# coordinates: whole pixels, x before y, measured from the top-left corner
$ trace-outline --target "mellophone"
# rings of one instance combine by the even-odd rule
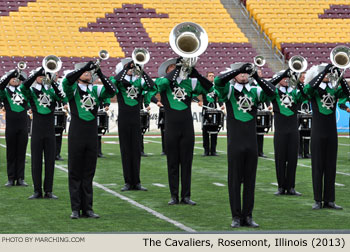
[[[258,109],[256,118],[257,132],[259,134],[265,134],[269,132],[272,126],[272,122],[273,118],[272,113],[271,111],[259,110]]]
[[[150,121],[150,115],[148,111],[141,109],[140,112],[140,125],[142,133],[143,135],[148,129],[149,131]]]
[[[202,127],[206,129],[206,131],[210,134],[216,134],[220,131],[223,126],[224,120],[224,115],[223,111],[205,106],[202,106],[205,108],[202,115],[203,117],[202,123]]]

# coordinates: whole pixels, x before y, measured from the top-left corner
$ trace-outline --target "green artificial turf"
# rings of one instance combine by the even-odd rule
[[[196,137],[192,174],[192,199],[197,202],[197,206],[180,205],[168,206],[170,195],[168,184],[166,157],[160,155],[161,149],[160,138],[145,136],[145,151],[150,156],[142,158],[141,169],[141,179],[142,185],[148,188],[148,192],[136,191],[121,192],[120,190],[124,183],[123,179],[120,152],[117,137],[109,138],[103,138],[103,151],[105,158],[98,159],[98,164],[94,181],[155,211],[196,231],[207,232],[244,231],[253,229],[244,228],[234,229],[230,228],[231,220],[227,186],[227,170],[226,137],[219,137],[218,142],[219,157],[203,157],[202,138]],[[0,157],[0,233],[35,233],[120,232],[184,232],[184,230],[104,190],[94,187],[94,210],[102,217],[98,219],[87,219],[71,220],[68,215],[71,215],[67,173],[61,169],[67,169],[67,139],[63,139],[62,150],[64,161],[56,162],[60,169],[55,168],[54,193],[60,198],[56,200],[27,200],[33,191],[31,173],[30,156],[27,157],[26,170],[26,180],[30,186],[25,188],[21,187],[14,187],[8,188],[3,186],[7,181],[6,166],[6,160],[5,139],[0,138]],[[349,138],[339,138],[338,161],[337,171],[349,174],[337,174],[336,181],[336,203],[345,208],[340,211],[322,209],[318,211],[312,211],[313,197],[311,175],[311,159],[299,159],[296,177],[296,190],[302,193],[302,197],[288,196],[275,196],[273,192],[277,191],[276,178],[273,156],[273,145],[272,138],[265,137],[264,150],[269,159],[259,158],[255,195],[255,206],[253,214],[254,219],[262,227],[253,230],[278,230],[282,231],[293,230],[350,230],[350,202],[349,198],[350,186],[350,145]],[[153,184],[162,184],[166,187],[160,187]],[[28,154],[30,149],[28,143]]]

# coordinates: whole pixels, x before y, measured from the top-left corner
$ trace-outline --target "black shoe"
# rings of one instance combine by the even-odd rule
[[[72,211],[72,214],[70,216],[71,219],[79,219],[80,218],[79,211]]]
[[[166,153],[165,152],[161,152],[161,155],[166,155]]]
[[[337,205],[333,202],[324,202],[323,208],[335,209],[336,210],[340,210],[344,209],[342,207]]]
[[[233,220],[231,224],[232,229],[233,228],[237,228],[241,227],[241,222],[240,218],[236,217],[234,218],[233,219]]]
[[[126,183],[122,188],[121,191],[127,191],[131,190],[131,188],[130,184]]]
[[[246,217],[243,222],[243,226],[251,227],[254,228],[258,228],[259,226],[258,224],[253,221],[252,217]]]
[[[182,199],[181,202],[182,204],[195,205],[196,205],[196,202],[193,201],[189,198],[191,197],[186,197]]]
[[[287,190],[286,194],[288,195],[301,196],[302,194],[294,190],[296,189],[292,188],[289,190]]]
[[[280,195],[284,195],[285,193],[285,189],[281,188],[278,188],[278,191],[274,193],[274,195],[279,196]]]
[[[44,197],[46,199],[58,199],[58,197],[51,192],[45,192]]]
[[[258,156],[260,157],[267,158],[267,156],[263,153],[259,153]]]
[[[147,153],[141,152],[141,156],[143,157],[147,157],[149,155],[145,154]]]
[[[209,152],[207,151],[205,151],[202,156],[209,156]]]
[[[82,213],[82,217],[91,218],[100,218],[100,216],[96,214],[91,210],[89,210],[87,211]]]
[[[57,161],[63,161],[64,159],[59,155],[57,155],[55,159]]]
[[[212,151],[211,156],[218,156],[217,152],[213,152]]]
[[[14,180],[8,180],[6,184],[5,185],[6,187],[10,187],[15,185]]]
[[[304,158],[306,158],[310,159],[311,157],[311,155],[310,154],[306,154],[305,153]]]
[[[313,206],[312,205],[312,210],[320,210],[322,207],[322,203],[317,201],[316,200]]]
[[[300,153],[298,156],[298,159],[302,159],[303,157]]]
[[[171,196],[171,199],[168,203],[168,205],[174,205],[179,204],[179,201],[177,197],[173,196],[172,198]]]
[[[25,187],[29,185],[22,179],[18,179],[17,182],[17,184],[15,185],[20,186],[25,186]]]
[[[96,156],[99,158],[104,158],[104,155],[101,153],[100,153]]]
[[[38,192],[33,192],[35,193],[28,198],[29,199],[41,199],[42,197],[42,193]]]
[[[148,189],[142,186],[140,185],[142,184],[137,184],[134,188],[135,190],[148,191]]]

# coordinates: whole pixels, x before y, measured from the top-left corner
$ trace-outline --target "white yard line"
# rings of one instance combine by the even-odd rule
[[[166,185],[158,183],[152,183],[152,185],[159,187],[165,188],[166,186]]]
[[[224,187],[225,185],[224,184],[215,182],[216,183],[212,183],[215,185],[220,187]]]
[[[174,225],[175,226],[187,232],[197,232],[197,231],[189,227],[185,226],[185,225],[170,218],[165,216],[162,214],[131,199],[112,190],[108,188],[103,185],[93,181],[93,185],[111,194],[116,197],[144,210],[158,218],[163,220]],[[64,172],[68,173],[68,169],[67,169],[60,165],[55,164],[55,167]],[[6,148],[6,145],[0,144],[1,147]],[[28,153],[25,155],[30,156]]]

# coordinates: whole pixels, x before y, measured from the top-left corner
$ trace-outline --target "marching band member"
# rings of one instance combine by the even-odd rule
[[[218,133],[211,133],[209,134],[208,130],[206,127],[202,127],[203,144],[204,152],[203,156],[216,156],[218,155],[216,151]],[[202,96],[203,101],[198,101],[198,105],[203,107],[202,111],[202,116],[209,109],[205,108],[208,107],[215,109],[217,108],[217,103],[218,97],[215,91],[211,93]],[[213,72],[208,72],[206,76],[206,77],[212,84],[214,81],[215,76]],[[218,102],[219,105],[221,110],[224,110],[224,106],[222,102]],[[207,98],[210,94],[212,97]],[[205,106],[204,108],[203,105]]]
[[[317,66],[313,66],[306,74],[304,92],[310,96],[313,111],[312,116],[311,145],[311,152],[312,178],[315,203],[311,209],[317,210],[322,208],[322,201],[324,201],[323,208],[342,209],[342,207],[335,204],[335,183],[338,140],[336,124],[336,107],[337,99],[345,98],[349,96],[349,87],[344,78],[341,79],[339,87],[335,90],[330,83],[329,74],[334,65],[330,64],[324,64]]]
[[[9,72],[0,79],[0,100],[4,101],[4,105],[6,112],[6,128],[5,132],[6,142],[6,151],[7,169],[8,181],[4,186],[14,186],[17,181],[17,186],[29,186],[24,180],[25,168],[25,159],[28,139],[27,116],[28,102],[26,97],[24,96],[19,87],[21,81],[25,80],[26,76],[24,72],[20,72],[16,69]]]
[[[256,121],[257,104],[261,102],[265,102],[269,96],[275,95],[275,87],[270,83],[259,77],[255,70],[252,75],[252,67],[250,63],[236,63],[231,65],[231,69],[217,76],[214,81],[220,100],[226,103],[227,117],[227,140],[228,174],[229,196],[232,216],[233,220],[230,227],[237,228],[241,226],[256,227],[260,226],[253,221],[252,214],[254,203],[254,194],[258,155],[257,150]],[[260,87],[251,87],[248,82],[248,73],[255,79]],[[243,183],[243,207],[241,207],[241,183]]]
[[[52,193],[53,189],[54,168],[55,162],[55,144],[54,112],[56,103],[64,98],[64,93],[59,88],[57,83],[53,80],[48,80],[43,67],[40,67],[33,71],[27,80],[25,80],[21,86],[21,91],[30,102],[33,115],[32,127],[31,148],[32,175],[34,186],[34,194],[28,198],[31,199],[37,199],[42,198],[42,160],[44,152],[45,166],[45,176],[43,189],[45,193],[44,198],[57,199],[58,197]]]
[[[60,154],[61,152],[62,141],[63,135],[63,131],[66,129],[62,127],[62,128],[57,129],[57,128],[55,129],[56,141],[56,153],[55,160],[58,161],[63,161],[63,159]],[[68,109],[68,107],[66,97],[61,101],[56,101],[56,105],[55,109],[56,113],[57,111],[61,112],[69,110]],[[64,117],[64,120],[66,120],[66,117]]]
[[[299,131],[299,153],[298,158],[311,158],[310,151],[310,137],[311,129],[310,127],[310,132],[308,131]],[[311,113],[311,105],[309,100],[305,100],[304,102],[298,104],[298,115],[300,116],[302,112]],[[304,85],[305,77],[306,72],[302,72],[299,80],[302,85]],[[305,107],[307,108],[305,112],[304,110],[304,106]]]
[[[195,205],[196,203],[190,199],[191,193],[191,175],[193,155],[194,145],[194,132],[191,105],[192,95],[206,94],[212,91],[212,83],[198,73],[198,71],[193,67],[191,73],[187,78],[183,79],[179,77],[181,65],[179,63],[182,58],[175,59],[170,59],[162,63],[158,70],[159,77],[156,81],[163,105],[165,109],[165,142],[167,158],[168,175],[171,199],[168,203],[170,205],[179,204],[179,173],[181,165],[181,203]]]
[[[99,215],[95,214],[93,210],[93,192],[92,183],[96,168],[97,158],[97,147],[98,143],[97,132],[97,125],[96,118],[99,105],[103,99],[114,97],[115,92],[115,88],[103,74],[99,66],[91,61],[88,62],[75,64],[75,70],[66,75],[62,82],[63,89],[67,96],[69,102],[71,114],[71,120],[68,135],[68,159],[69,181],[69,188],[72,213],[70,218],[75,219],[82,217],[95,218],[99,218]],[[96,74],[104,85],[92,85]],[[82,215],[79,214],[82,209]]]
[[[301,196],[301,193],[295,191],[295,180],[298,156],[298,145],[299,141],[298,122],[297,114],[298,104],[306,100],[306,96],[303,92],[303,86],[301,82],[297,82],[298,89],[294,89],[290,84],[292,78],[289,78],[292,73],[290,69],[288,69],[277,74],[274,78],[269,81],[274,85],[278,84],[275,93],[275,95],[269,98],[273,105],[275,131],[274,134],[274,143],[275,161],[276,173],[278,184],[278,190],[274,195],[282,195],[286,194],[290,195]]]
[[[116,76],[113,76],[109,79],[115,84],[118,103],[118,125],[120,149],[122,160],[123,172],[125,184],[120,191],[137,190],[148,191],[145,187],[141,186],[140,177],[141,141],[140,115],[141,95],[143,90],[150,92],[156,93],[156,88],[152,79],[143,71],[137,71],[136,68],[140,68],[137,64],[136,66],[131,58],[126,58],[116,65]]]
[[[100,110],[104,110],[106,113],[109,109],[110,103],[110,98],[107,98],[103,100],[102,101],[100,104],[99,108]],[[99,158],[103,158],[104,156],[102,152],[102,136],[100,135],[98,135],[98,153],[97,157]],[[107,115],[107,119],[108,121],[108,117]]]

